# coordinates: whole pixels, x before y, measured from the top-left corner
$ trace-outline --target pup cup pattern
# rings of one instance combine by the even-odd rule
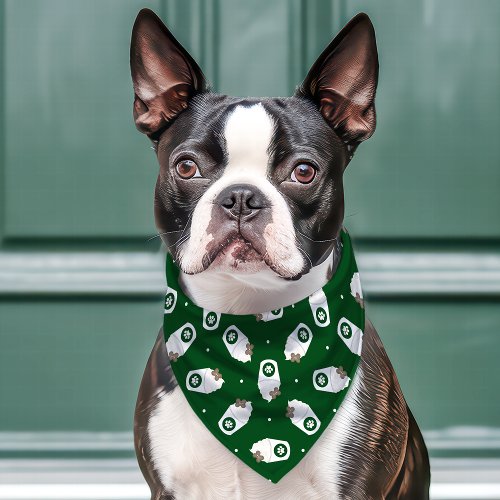
[[[208,330],[214,330],[218,327],[220,319],[220,313],[216,313],[216,312],[205,309],[203,309],[203,327]]]
[[[363,334],[362,330],[346,318],[342,317],[338,322],[337,331],[338,334],[345,344],[354,354],[361,355],[362,346]]]
[[[205,311],[189,299],[177,285],[180,273],[171,256],[167,255],[167,281],[177,292],[176,305],[170,314],[164,314],[164,334],[169,346],[181,355],[170,366],[190,407],[212,435],[238,458],[263,477],[277,483],[305,457],[336,415],[354,379],[359,360],[360,342],[356,343],[351,339],[362,338],[355,325],[364,326],[364,311],[357,299],[358,285],[357,269],[348,236],[342,231],[343,252],[335,276],[318,292],[284,308],[259,315],[214,314],[215,321],[207,322],[212,310]],[[180,326],[194,326],[196,337],[182,339]],[[339,328],[339,320],[348,319],[349,330]]]
[[[229,353],[233,358],[245,363],[251,360],[251,356],[253,353],[253,346],[249,341],[248,337],[238,328],[234,324],[225,330],[222,337],[225,345]]]
[[[260,364],[258,379],[258,387],[263,399],[269,402],[277,398],[281,394],[280,389],[281,382],[277,362],[271,359],[265,359]]]
[[[326,368],[315,370],[312,377],[313,385],[316,390],[321,391],[337,393],[348,387],[350,380],[343,367],[330,366]]]
[[[177,300],[177,291],[169,287],[168,286],[167,292],[165,298],[164,314],[170,314],[175,308]]]
[[[186,377],[186,388],[190,391],[209,394],[218,390],[221,388],[224,381],[218,369],[204,368],[189,371]]]
[[[290,361],[299,363],[300,361],[306,354],[312,341],[313,335],[309,327],[303,323],[299,323],[292,333],[288,336],[284,350],[285,358]]]
[[[309,296],[309,302],[315,324],[320,327],[327,327],[330,323],[330,317],[328,305],[326,296],[322,288],[317,291]]]
[[[196,338],[196,331],[194,327],[191,323],[186,323],[171,334],[166,343],[167,354],[168,354],[170,360],[175,362],[181,356],[185,354]]]
[[[283,317],[283,308],[257,314],[257,320],[266,322],[278,319]]]
[[[286,415],[297,428],[309,435],[315,434],[319,429],[322,423],[308,404],[296,399],[288,400],[288,405]]]
[[[235,403],[229,406],[219,421],[218,424],[221,431],[228,435],[231,435],[248,423],[253,409],[251,402],[239,399],[237,399]]]
[[[363,295],[361,285],[360,276],[359,272],[354,272],[350,284],[351,294],[358,302],[362,307],[362,303]]]
[[[290,446],[287,441],[268,438],[255,442],[250,450],[257,463],[262,462],[268,463],[287,460],[290,455]]]

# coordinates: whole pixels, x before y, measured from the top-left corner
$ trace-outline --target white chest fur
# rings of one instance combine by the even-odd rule
[[[339,497],[338,487],[342,463],[342,448],[348,442],[357,438],[356,423],[359,413],[357,400],[362,382],[362,372],[359,368],[354,382],[332,422],[301,462],[276,484],[271,483],[247,466],[226,449],[206,428],[191,409],[179,387],[169,394],[164,395],[151,415],[148,425],[148,433],[151,445],[151,458],[166,491],[173,491],[177,499],[274,499],[306,498],[311,499],[334,499]],[[247,449],[238,453],[250,453]]]

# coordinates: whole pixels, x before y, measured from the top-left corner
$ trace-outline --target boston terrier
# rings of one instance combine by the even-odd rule
[[[199,66],[152,11],[145,9],[139,12],[133,28],[130,59],[134,93],[133,117],[137,128],[151,139],[159,164],[154,203],[156,224],[165,246],[180,270],[178,285],[197,306],[225,314],[255,314],[280,308],[304,299],[325,285],[334,276],[342,256],[340,240],[344,213],[343,174],[359,144],[374,134],[375,120],[374,101],[378,76],[378,59],[374,29],[366,13],[352,18],[318,58],[292,98],[238,98],[211,92]],[[275,485],[254,471],[217,441],[191,409],[174,376],[161,329],[144,372],[135,413],[135,444],[139,465],[155,499],[403,499],[428,499],[430,478],[428,455],[421,433],[405,401],[392,366],[373,325],[366,318],[360,364],[350,388],[334,419],[304,458]]]

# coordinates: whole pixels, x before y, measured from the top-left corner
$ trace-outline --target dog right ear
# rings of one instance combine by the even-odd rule
[[[206,87],[205,78],[201,70],[194,60],[174,37],[155,13],[148,9],[143,9],[139,12],[133,27],[130,51],[130,61],[134,92],[134,100],[133,113],[136,126],[138,130],[148,135],[152,140],[156,140],[164,129],[182,111],[188,106],[188,101],[194,94],[204,91]]]

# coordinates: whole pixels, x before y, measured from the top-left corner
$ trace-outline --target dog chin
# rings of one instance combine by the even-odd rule
[[[193,275],[201,273],[205,271],[245,275],[254,274],[265,271],[270,272],[285,280],[297,280],[308,271],[304,267],[298,272],[287,268],[286,262],[273,263],[266,252],[263,253],[256,249],[252,243],[244,238],[239,237],[237,238],[228,240],[225,244],[219,245],[216,251],[209,252],[203,257],[201,265],[191,266],[184,259],[180,259],[180,266],[183,272],[187,274]]]
[[[221,248],[212,258],[208,269],[215,271],[236,273],[243,274],[250,274],[262,271],[269,268],[263,257],[254,247],[250,242],[242,238],[237,238]]]

